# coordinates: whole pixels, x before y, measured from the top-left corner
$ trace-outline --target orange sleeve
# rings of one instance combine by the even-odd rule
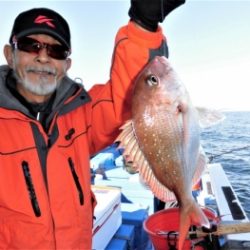
[[[86,105],[90,126],[89,140],[91,141],[91,153],[94,153],[111,144],[118,134],[119,132],[119,128],[126,120],[130,118],[130,104],[131,94],[133,87],[133,81],[142,68],[149,60],[150,54],[150,50],[154,50],[160,47],[164,39],[161,27],[158,28],[157,32],[147,32],[137,27],[133,22],[129,22],[128,25],[123,27],[119,30],[115,39],[115,43],[110,74],[110,80],[104,85],[95,85],[89,92],[92,99],[92,102]]]

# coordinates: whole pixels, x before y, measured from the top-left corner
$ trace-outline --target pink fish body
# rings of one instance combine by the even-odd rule
[[[191,103],[188,93],[168,60],[164,57],[155,57],[143,70],[136,79],[132,101],[132,120],[126,123],[121,134],[117,139],[125,149],[124,153],[133,164],[134,168],[139,171],[141,177],[159,199],[166,201],[177,199],[180,209],[179,250],[181,250],[189,228],[191,224],[201,225],[209,227],[209,222],[198,205],[194,200],[192,196],[192,187],[200,176],[203,170],[205,164],[204,155],[200,150],[200,137],[199,124],[196,110]]]

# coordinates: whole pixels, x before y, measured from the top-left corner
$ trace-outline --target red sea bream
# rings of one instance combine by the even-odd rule
[[[204,156],[201,152],[200,147],[200,132],[198,119],[196,110],[192,104],[187,90],[170,64],[169,60],[164,57],[155,57],[143,70],[136,79],[134,89],[134,93],[132,99],[132,119],[123,126],[122,131],[117,140],[121,142],[120,146],[125,148],[124,154],[133,164],[134,168],[138,170],[141,177],[159,199],[166,201],[177,199],[180,209],[179,250],[181,250],[189,228],[191,224],[194,224],[209,227],[209,222],[198,205],[192,197],[192,187],[201,175],[205,164]]]

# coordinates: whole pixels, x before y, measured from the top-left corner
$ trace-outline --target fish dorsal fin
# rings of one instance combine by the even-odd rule
[[[126,160],[130,162],[134,172],[138,172],[142,180],[144,185],[148,186],[156,197],[163,201],[169,201],[176,200],[174,193],[172,192],[159,182],[155,176],[148,162],[140,148],[135,135],[132,120],[129,120],[121,127],[122,131],[115,141],[120,142],[119,147],[124,149],[123,155]]]

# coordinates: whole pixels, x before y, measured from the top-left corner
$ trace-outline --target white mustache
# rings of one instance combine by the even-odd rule
[[[26,71],[29,72],[45,73],[50,74],[56,76],[57,71],[56,70],[56,69],[51,68],[47,66],[43,67],[28,66],[27,68],[26,66]]]

